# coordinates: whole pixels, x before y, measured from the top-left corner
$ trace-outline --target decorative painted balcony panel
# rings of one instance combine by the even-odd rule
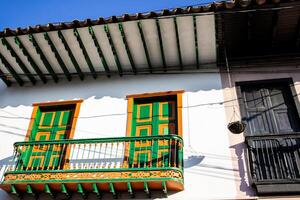
[[[300,133],[295,133],[293,134],[282,134],[263,136],[246,136],[246,142],[248,147],[249,161],[250,170],[253,183],[257,190],[258,194],[291,193],[300,193]]]
[[[6,171],[0,187],[9,192],[16,194],[27,192],[28,193],[40,193],[49,191],[60,192],[78,192],[81,190],[88,192],[100,193],[100,191],[109,191],[116,195],[116,191],[127,191],[131,193],[135,190],[143,190],[149,194],[151,190],[163,190],[166,194],[168,189],[178,191],[183,189],[183,141],[178,135],[166,135],[164,136],[129,137],[113,138],[89,139],[57,140],[55,141],[32,141],[15,143],[13,159],[14,165],[9,167]]]

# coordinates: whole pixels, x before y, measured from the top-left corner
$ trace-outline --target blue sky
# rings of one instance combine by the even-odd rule
[[[0,25],[0,31],[8,27],[12,29],[19,27],[25,27],[40,24],[44,24],[58,22],[66,22],[74,20],[74,19],[83,20],[87,18],[95,19],[99,17],[108,17],[114,15],[121,15],[125,13],[131,13],[161,10],[165,8],[172,8],[193,5],[205,4],[212,1],[210,0],[138,0],[1,0]]]

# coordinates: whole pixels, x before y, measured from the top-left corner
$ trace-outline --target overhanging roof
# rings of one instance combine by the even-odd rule
[[[216,62],[216,29],[214,12],[221,12],[235,9],[242,11],[246,8],[269,6],[262,0],[257,0],[256,3],[248,4],[242,1],[214,3],[206,6],[179,8],[172,10],[164,10],[158,13],[153,12],[142,14],[130,15],[126,14],[121,17],[114,16],[107,19],[100,18],[96,20],[74,21],[70,23],[50,24],[43,26],[29,27],[24,29],[20,28],[16,30],[5,29],[4,32],[0,32],[1,41],[0,46],[0,76],[7,85],[17,82],[20,86],[27,82],[34,84],[38,81],[47,82],[51,80],[57,82],[61,79],[67,79],[71,81],[74,77],[78,77],[82,80],[87,76],[97,77],[101,75],[109,77],[116,75],[122,76],[128,74],[163,73],[173,71],[188,70],[214,66]]]

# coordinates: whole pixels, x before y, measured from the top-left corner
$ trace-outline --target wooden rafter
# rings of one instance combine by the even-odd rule
[[[299,15],[298,20],[295,36],[295,44],[297,49],[300,48],[300,17]]]
[[[1,69],[0,70],[0,77],[2,80],[8,87],[11,86],[11,82]]]
[[[161,55],[163,64],[164,71],[167,71],[167,68],[165,58],[163,44],[162,40],[161,31],[159,23],[159,19],[156,19],[156,25],[158,33],[160,48]]]
[[[70,58],[70,59],[74,66],[76,71],[78,74],[81,80],[85,79],[84,78],[84,74],[82,72],[81,68],[80,68],[78,63],[75,58],[66,40],[63,34],[59,29],[58,31],[58,36],[63,44],[65,49],[67,52]]]
[[[107,77],[108,77],[112,76],[110,74],[110,70],[109,68],[106,60],[100,45],[98,41],[94,32],[93,28],[90,25],[89,29],[89,33],[91,36],[93,40],[95,46],[97,50],[99,56],[101,60],[103,66],[106,72]]]
[[[279,13],[281,11],[276,10],[274,12],[273,10],[272,22],[272,26],[271,41],[271,46],[272,48],[275,47],[277,38],[278,29],[278,25]]]
[[[104,30],[106,34],[108,40],[110,44],[111,49],[114,56],[115,61],[118,69],[119,75],[122,76],[123,74],[123,70],[121,66],[117,52],[115,48],[114,43],[112,39],[108,25],[104,25]]]
[[[36,80],[32,74],[30,72],[26,66],[16,53],[12,47],[6,39],[7,38],[2,38],[2,43],[7,49],[10,53],[12,57],[16,60],[16,62],[24,73],[26,75],[33,85],[35,85],[36,84]]]
[[[51,39],[47,32],[45,32],[44,35],[44,37],[51,49],[54,54],[56,59],[65,75],[68,80],[71,81],[72,77],[70,73],[62,59],[54,44]]]
[[[35,39],[33,35],[31,34],[28,35],[29,39],[29,40],[33,45],[34,46],[37,53],[40,57],[47,70],[48,71],[55,82],[58,82],[58,78],[49,62],[42,51]]]
[[[82,41],[79,33],[77,29],[75,27],[73,30],[74,35],[76,38],[82,52],[87,63],[91,73],[94,79],[98,78],[97,77],[97,76],[96,72],[92,63],[85,47]]]
[[[133,62],[132,54],[129,47],[124,30],[122,23],[118,23],[119,30],[121,34],[123,43],[125,47],[126,51],[127,54],[132,68],[133,73],[136,74],[137,72],[134,61]]]
[[[139,21],[138,20],[137,24],[139,31],[140,35],[143,45],[143,46],[145,53],[147,61],[148,66],[149,68],[149,72],[152,73],[152,66],[151,61],[149,55],[148,49],[145,39],[143,31],[141,22]]]
[[[47,81],[46,77],[44,75],[38,66],[30,55],[28,51],[25,47],[22,42],[18,36],[17,36],[14,38],[15,42],[20,49],[23,53],[23,54],[27,59],[29,63],[30,63],[32,67],[43,82],[44,83],[48,82]]]
[[[180,70],[184,70],[183,69],[182,57],[180,44],[179,33],[177,22],[177,18],[175,16],[173,19],[175,27],[176,38],[176,42],[178,53],[180,68]]]
[[[196,64],[198,70],[200,68],[199,61],[199,50],[198,45],[197,30],[197,25],[196,16],[193,16],[193,20],[194,32],[195,48],[196,60]]]
[[[22,86],[24,85],[24,81],[22,79],[13,68],[1,53],[0,54],[0,59],[2,62],[4,66],[14,78],[18,83],[21,87]]]
[[[248,12],[247,15],[247,46],[248,46],[247,50],[250,51],[247,53],[251,53],[250,52],[252,48],[252,35],[253,19],[254,17],[252,12]]]

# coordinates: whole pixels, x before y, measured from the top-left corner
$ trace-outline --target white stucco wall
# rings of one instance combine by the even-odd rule
[[[233,170],[229,139],[227,130],[221,78],[219,73],[195,73],[193,74],[133,76],[108,78],[93,80],[78,81],[43,84],[34,86],[6,88],[1,81],[0,86],[0,167],[3,171],[13,151],[13,143],[17,141],[23,141],[29,124],[33,102],[41,102],[63,100],[80,99],[84,100],[81,107],[74,138],[92,138],[125,136],[127,104],[125,96],[129,94],[185,89],[183,96],[183,136],[185,144],[184,157],[185,167],[184,171],[185,191],[169,195],[169,199],[231,199],[236,197],[237,193],[236,182],[240,181],[233,175],[238,169]],[[3,191],[0,191],[0,199],[5,199]]]

